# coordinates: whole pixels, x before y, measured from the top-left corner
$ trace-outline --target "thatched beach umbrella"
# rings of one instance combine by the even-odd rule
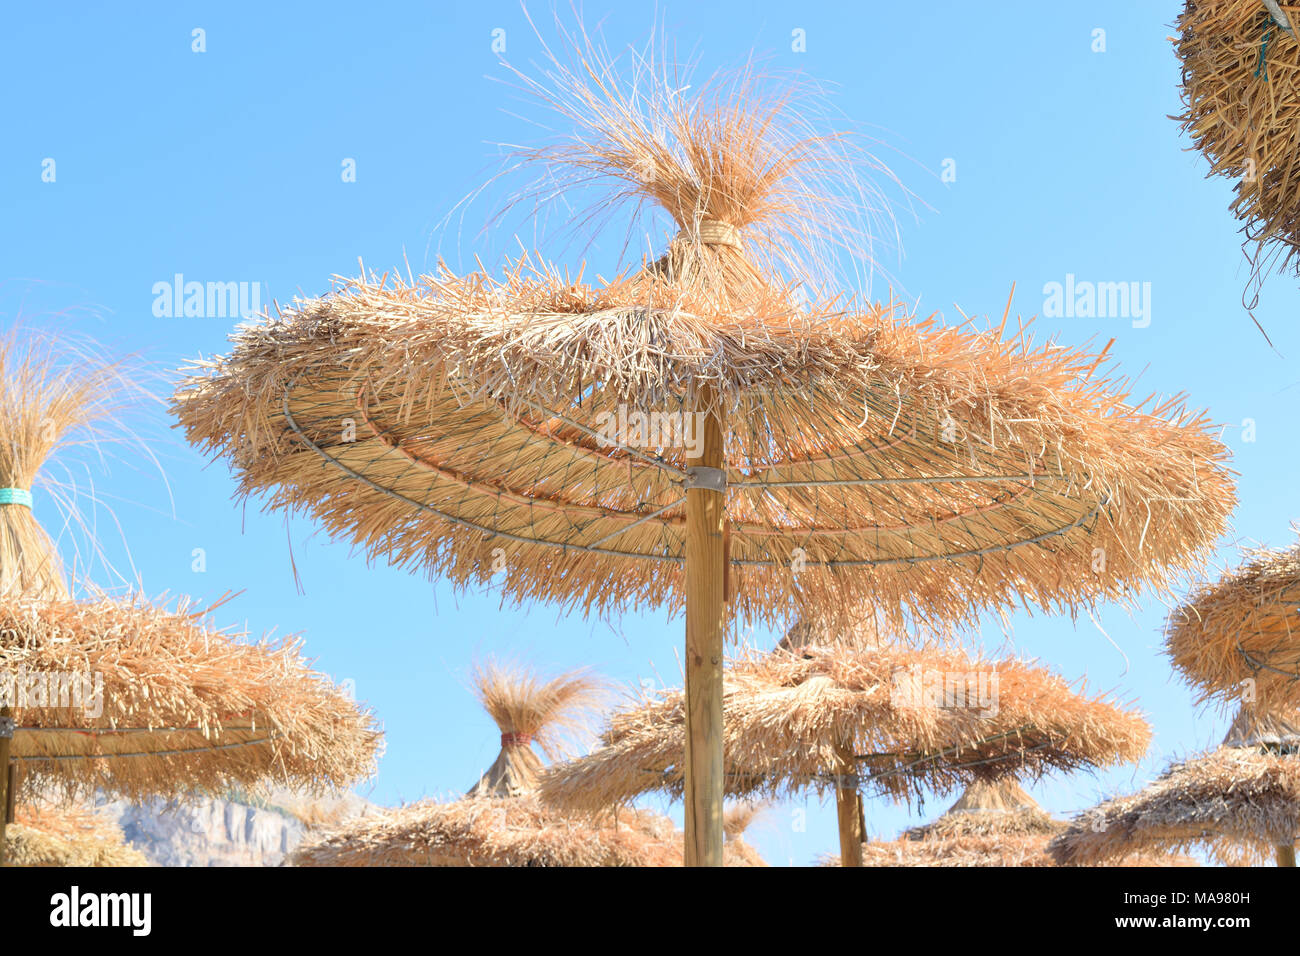
[[[1256,246],[1253,258],[1257,275],[1266,268],[1265,253],[1274,256],[1282,267],[1295,262],[1300,248],[1300,154],[1295,146],[1300,130],[1300,42],[1295,31],[1300,23],[1300,7],[1271,0],[1188,0],[1178,22],[1177,52],[1182,64],[1182,96],[1185,108],[1178,118],[1196,146],[1210,160],[1212,174],[1236,180],[1236,194],[1230,208],[1242,223],[1247,240]]]
[[[1171,613],[1166,630],[1166,649],[1177,669],[1200,690],[1203,698],[1232,703],[1242,700],[1268,710],[1283,712],[1300,707],[1300,544],[1285,550],[1260,549],[1248,552],[1246,563],[1214,582],[1201,585]]]
[[[502,749],[493,765],[463,799],[447,803],[424,801],[322,829],[297,848],[287,862],[297,866],[682,866],[681,836],[668,818],[644,811],[620,812],[596,820],[568,816],[543,806],[532,796],[542,764],[533,744],[554,755],[561,732],[581,726],[585,713],[599,702],[602,685],[583,673],[569,673],[545,682],[518,668],[489,663],[477,670],[474,681],[481,702],[502,730]],[[763,865],[740,836],[754,814],[739,809],[728,816],[734,837],[728,841],[729,857],[738,865]]]
[[[149,860],[143,853],[126,843],[120,826],[104,811],[82,806],[48,806],[25,806],[15,821],[5,829],[4,866],[81,867],[135,867],[150,866]]]
[[[1172,765],[1161,777],[1137,794],[1109,800],[1079,815],[1067,830],[1050,843],[1049,850],[1060,863],[1093,864],[1122,860],[1136,854],[1156,852],[1182,852],[1201,845],[1223,863],[1251,863],[1275,856],[1279,865],[1295,866],[1294,844],[1300,828],[1300,723],[1293,713],[1284,717],[1243,707],[1220,747],[1209,754]]]
[[[1050,672],[1019,660],[986,661],[954,649],[910,649],[887,645],[860,648],[810,645],[734,661],[726,671],[724,745],[726,791],[732,795],[780,797],[806,791],[835,791],[844,865],[859,865],[864,826],[857,792],[863,780],[880,792],[904,799],[924,786],[943,791],[981,779],[1138,760],[1148,745],[1151,730],[1141,717],[1099,697],[1087,697]],[[675,690],[613,715],[597,751],[544,772],[538,793],[544,802],[570,812],[604,812],[652,790],[683,795],[686,732],[684,692]]]
[[[1065,829],[1066,823],[1051,818],[1013,778],[998,781],[978,781],[968,786],[949,810],[932,822],[905,830],[898,840],[866,843],[863,847],[864,866],[946,867],[1044,867],[1057,865],[1045,850],[1050,839]],[[1126,863],[1135,866],[1196,866],[1191,858],[1148,854]],[[838,857],[827,861],[829,865],[839,865]]]
[[[794,287],[816,277],[816,242],[837,230],[827,184],[845,169],[835,150],[844,137],[810,135],[787,90],[772,96],[750,78],[678,90],[629,88],[599,54],[587,51],[584,73],[554,72],[555,90],[541,91],[574,124],[574,135],[537,153],[550,183],[610,183],[617,198],[661,207],[677,229],[659,257],[611,279],[588,283],[547,264],[515,263],[504,274],[436,272],[418,279],[361,277],[236,333],[230,355],[194,366],[173,403],[190,442],[235,464],[242,496],[263,495],[269,508],[305,512],[368,555],[464,585],[497,582],[507,598],[552,600],[588,612],[614,613],[635,607],[686,608],[686,827],[689,862],[718,865],[722,848],[722,658],[726,621],[778,621],[794,599],[818,614],[871,603],[904,633],[909,615],[946,625],[1026,602],[1069,611],[1098,598],[1125,600],[1198,563],[1234,505],[1224,448],[1202,419],[1172,400],[1146,408],[1129,404],[1123,383],[1096,371],[1107,354],[1033,342],[1023,329],[986,332],[919,319],[898,303],[861,307],[824,297],[803,308]]]
[[[172,611],[139,598],[72,600],[53,543],[33,517],[31,485],[45,459],[61,444],[83,436],[115,407],[107,397],[119,394],[117,371],[81,356],[61,367],[35,343],[12,335],[0,341],[0,481],[0,629],[0,809],[0,839],[13,814],[19,781],[29,797],[61,790],[68,796],[100,790],[133,799],[280,782],[312,788],[346,785],[373,773],[381,738],[372,716],[303,659],[297,641],[246,643],[211,627],[183,601]]]

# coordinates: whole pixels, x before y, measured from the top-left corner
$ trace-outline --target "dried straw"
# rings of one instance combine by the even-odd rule
[[[1182,63],[1183,112],[1177,117],[1194,144],[1211,161],[1210,175],[1222,175],[1237,182],[1231,210],[1243,224],[1243,231],[1252,247],[1256,274],[1267,270],[1271,258],[1279,268],[1294,267],[1300,236],[1300,203],[1297,199],[1300,170],[1296,139],[1300,132],[1300,47],[1294,30],[1300,23],[1300,6],[1281,3],[1293,29],[1283,29],[1259,0],[1189,0],[1178,22],[1177,52]]]
[[[302,657],[300,640],[243,644],[238,637],[206,626],[203,613],[182,603],[174,613],[140,600],[53,601],[40,598],[0,598],[0,673],[6,681],[5,692],[18,690],[9,680],[40,678],[35,687],[48,691],[50,674],[71,678],[59,695],[31,700],[32,690],[9,699],[17,725],[11,753],[29,795],[44,792],[47,787],[78,795],[101,790],[136,800],[149,796],[179,796],[194,790],[254,789],[272,781],[317,790],[347,785],[374,774],[382,737],[374,718]],[[81,686],[82,700],[72,698],[72,686],[96,675],[102,679],[102,713],[94,715],[93,684]]]
[[[896,841],[863,843],[863,866],[1041,867],[1055,865],[1046,851],[1048,841],[1065,827],[1064,823],[1054,820],[1011,778],[995,782],[979,781],[969,786],[949,810],[931,823],[906,830]],[[1148,856],[1131,865],[1158,866],[1194,866],[1196,861],[1185,857]],[[822,865],[839,865],[839,856],[827,856]]]
[[[1291,846],[1300,830],[1300,734],[1290,721],[1243,709],[1219,750],[1172,765],[1161,777],[1137,794],[1109,800],[1077,816],[1068,829],[1052,841],[1047,849],[1059,863],[1092,864],[1123,860],[1142,853],[1178,853],[1197,847],[1207,848],[1215,859],[1228,864],[1250,864],[1272,859],[1278,846]]]
[[[663,252],[595,284],[529,258],[508,265],[503,276],[438,270],[421,278],[359,277],[237,332],[229,356],[191,364],[172,404],[189,442],[236,465],[240,497],[260,496],[269,509],[304,512],[369,556],[467,586],[497,581],[509,600],[549,600],[590,613],[682,603],[687,436],[638,436],[635,422],[610,446],[600,436],[604,414],[693,415],[716,413],[725,419],[730,610],[744,621],[775,620],[795,598],[814,613],[873,603],[899,632],[909,616],[934,623],[973,622],[980,610],[1030,603],[1070,611],[1095,599],[1130,601],[1145,587],[1163,588],[1201,562],[1235,504],[1225,445],[1179,398],[1131,403],[1125,382],[1099,370],[1107,353],[1035,343],[1024,327],[983,331],[916,317],[896,302],[862,307],[824,296],[804,309],[792,285],[813,270],[794,260],[781,271],[760,252],[783,247],[762,237],[817,233],[816,175],[766,105],[668,92],[659,76],[644,97],[624,96],[591,66],[560,78],[556,100],[578,130],[566,145],[537,153],[563,190],[572,173],[618,183],[611,201],[659,203],[679,231]]]
[[[734,660],[726,672],[724,700],[725,790],[730,794],[784,796],[811,789],[822,794],[856,772],[872,788],[904,799],[924,786],[943,791],[981,779],[1138,760],[1149,744],[1150,729],[1141,716],[1101,697],[1091,697],[1040,667],[1018,660],[987,661],[953,649],[905,649],[887,645],[873,648],[809,647]],[[548,769],[537,791],[544,802],[570,811],[599,813],[652,790],[681,795],[684,742],[683,694],[666,691],[612,717],[598,749],[588,756]],[[957,706],[936,706],[917,690],[932,675],[990,677],[996,671],[996,713],[965,700]],[[844,767],[845,749],[851,751],[854,766]]]
[[[543,768],[540,758],[533,748],[534,744],[551,760],[564,753],[564,732],[583,730],[603,695],[603,683],[582,672],[569,672],[544,683],[522,669],[488,661],[475,670],[474,681],[479,700],[501,730],[501,750],[495,761],[468,793],[467,797],[513,797],[531,793]]]
[[[137,867],[151,865],[145,855],[125,842],[124,836],[116,821],[102,811],[83,806],[23,806],[16,814],[16,821],[5,828],[4,866],[85,867]]]
[[[1300,574],[1300,543],[1286,550],[1260,549],[1246,552],[1246,563],[1212,583],[1201,584],[1170,616],[1166,632],[1166,649],[1176,666],[1201,692],[1201,700],[1215,698],[1226,703],[1244,698],[1273,709],[1286,710],[1300,706]]]

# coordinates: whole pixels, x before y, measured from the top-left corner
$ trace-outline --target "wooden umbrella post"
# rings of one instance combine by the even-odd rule
[[[725,624],[724,549],[725,487],[723,424],[720,411],[705,415],[699,458],[687,459],[685,570],[686,608],[685,685],[686,718],[685,789],[685,866],[721,866],[723,853],[723,647]],[[716,404],[713,389],[701,387],[698,399],[702,411]]]
[[[845,867],[862,867],[863,814],[858,785],[856,761],[851,747],[845,746],[840,749],[839,767],[836,777],[836,799],[840,845],[841,865]]]
[[[1277,865],[1280,867],[1296,867],[1295,849],[1294,844],[1289,845],[1277,845],[1276,852]]]
[[[4,850],[6,827],[9,820],[13,796],[11,792],[13,776],[10,761],[12,739],[15,727],[10,707],[0,707],[0,866],[4,861]]]

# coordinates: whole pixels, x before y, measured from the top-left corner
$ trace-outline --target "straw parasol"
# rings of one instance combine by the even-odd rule
[[[948,811],[930,823],[907,829],[898,840],[866,843],[862,848],[865,866],[1042,867],[1056,865],[1045,851],[1048,841],[1067,826],[1046,813],[1012,777],[997,781],[977,781],[968,786]],[[1196,865],[1190,858],[1148,855],[1132,865],[1183,866]],[[826,860],[828,865],[839,865],[839,858]]]
[[[535,799],[516,797],[482,797],[445,803],[422,802],[376,814],[326,830],[300,845],[286,862],[294,866],[496,866],[681,866],[679,835],[665,818],[638,812],[623,814],[603,827],[568,818],[540,806]]]
[[[573,125],[573,135],[530,154],[553,189],[608,184],[613,200],[569,221],[588,223],[622,201],[654,205],[671,219],[675,235],[637,267],[593,283],[532,257],[510,264],[502,275],[440,269],[419,278],[360,276],[235,333],[229,355],[191,365],[172,405],[190,443],[234,463],[241,497],[260,496],[269,508],[304,512],[372,557],[464,585],[498,583],[504,596],[611,614],[638,607],[685,608],[689,770],[686,827],[690,862],[718,865],[722,849],[721,718],[723,635],[728,619],[777,621],[793,599],[816,613],[872,602],[903,633],[908,615],[947,625],[1025,602],[1069,611],[1098,598],[1126,600],[1199,563],[1235,503],[1223,445],[1180,400],[1130,405],[1124,382],[1098,370],[1108,353],[1034,343],[1023,327],[985,332],[919,318],[897,302],[863,306],[821,294],[816,243],[838,232],[826,183],[857,184],[862,169],[844,167],[837,130],[819,136],[790,89],[769,90],[751,74],[671,91],[656,68],[625,81],[601,50],[586,49],[576,72],[557,64],[544,83],[523,81]]]
[[[548,755],[560,752],[560,733],[580,728],[585,714],[598,703],[604,689],[598,681],[577,671],[543,682],[521,668],[488,662],[475,670],[474,681],[478,697],[502,731],[502,748],[495,762],[463,799],[447,803],[424,801],[320,830],[293,852],[287,863],[298,866],[681,866],[681,836],[668,818],[645,811],[626,811],[591,820],[564,815],[539,803],[532,794],[543,764],[532,748],[535,743]],[[741,835],[755,815],[752,809],[737,807],[729,815],[728,865],[764,865]]]
[[[50,806],[25,806],[14,823],[6,828],[3,858],[5,866],[89,867],[139,867],[151,865],[143,853],[126,843],[120,826],[103,811],[83,806]]]
[[[296,639],[250,644],[206,624],[204,613],[182,600],[173,611],[134,595],[119,600],[96,593],[86,600],[72,600],[53,543],[33,517],[31,486],[49,455],[62,445],[95,439],[95,426],[120,411],[121,381],[118,368],[81,354],[60,356],[34,338],[15,331],[0,340],[0,481],[0,578],[0,806],[0,838],[21,789],[29,798],[55,791],[71,796],[99,790],[133,799],[239,786],[250,790],[271,779],[313,789],[346,785],[373,773],[382,737],[371,716],[326,677],[310,668]]]
[[[1177,118],[1211,165],[1211,173],[1236,181],[1235,196],[1230,208],[1242,224],[1248,242],[1256,246],[1252,257],[1257,275],[1266,269],[1265,255],[1275,258],[1281,268],[1294,265],[1300,239],[1300,201],[1296,200],[1300,166],[1294,142],[1300,130],[1300,47],[1295,30],[1300,21],[1300,6],[1269,0],[1188,0],[1178,23],[1177,52],[1182,64],[1182,96],[1185,108]]]
[[[1300,831],[1300,733],[1294,712],[1284,717],[1243,706],[1219,749],[1208,754],[1172,765],[1161,777],[1137,794],[1113,799],[1079,815],[1065,832],[1052,841],[1048,849],[1060,863],[1091,864],[1120,860],[1142,852],[1182,852],[1196,846],[1207,847],[1215,858],[1226,863],[1256,863],[1274,856],[1280,865],[1294,866],[1294,842]]]
[[[1139,759],[1149,743],[1150,729],[1140,716],[1100,697],[1088,697],[1045,669],[1017,660],[986,661],[958,649],[810,645],[737,659],[728,667],[724,695],[726,717],[723,739],[728,794],[780,797],[808,790],[836,793],[842,852],[847,865],[857,865],[864,832],[858,785],[863,779],[879,792],[904,799],[926,786],[942,792],[980,779],[1104,765]],[[571,812],[604,812],[653,790],[681,797],[684,788],[685,708],[683,691],[673,690],[613,715],[599,748],[590,755],[550,769],[543,775],[538,792],[544,802]]]
[[[1214,698],[1226,703],[1242,699],[1282,712],[1300,705],[1300,543],[1286,550],[1256,549],[1247,552],[1244,564],[1213,583],[1201,584],[1170,616],[1166,630],[1166,650],[1175,665],[1201,692],[1202,700]]]

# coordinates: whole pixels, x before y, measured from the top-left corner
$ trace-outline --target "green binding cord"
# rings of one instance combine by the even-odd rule
[[[32,491],[20,488],[0,488],[0,505],[8,504],[19,505],[31,508],[33,502]]]
[[[1262,72],[1264,81],[1268,82],[1266,55],[1273,28],[1271,18],[1269,19],[1260,49],[1257,67],[1254,73],[1254,78],[1259,78]]]

